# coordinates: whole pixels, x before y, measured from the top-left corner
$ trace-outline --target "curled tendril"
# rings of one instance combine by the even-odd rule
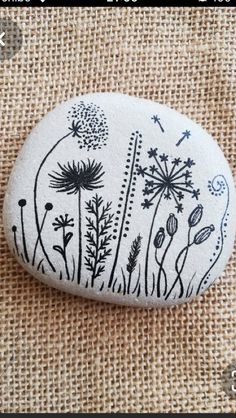
[[[226,181],[223,175],[216,175],[212,180],[208,182],[208,188],[211,194],[215,196],[219,196],[223,194],[227,188]]]

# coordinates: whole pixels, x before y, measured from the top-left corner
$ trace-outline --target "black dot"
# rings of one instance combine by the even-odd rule
[[[121,194],[124,194],[124,191],[122,189]]]
[[[126,171],[126,172],[123,173],[126,175],[130,174]]]
[[[125,233],[124,232],[123,237],[127,237],[127,234]]]
[[[132,210],[132,207],[130,205],[129,210]]]
[[[137,147],[140,149],[143,147],[140,145]]]
[[[117,213],[118,214],[122,213],[118,210]]]
[[[48,212],[49,211],[53,209],[53,207],[52,203],[49,202],[45,204],[45,208]]]
[[[22,199],[18,201],[18,205],[21,207],[24,207],[26,204],[27,203],[25,199]]]
[[[216,248],[217,251],[219,248],[218,244],[215,248]]]
[[[207,280],[206,281],[205,279],[204,284],[207,284]]]
[[[12,227],[12,231],[15,232],[16,232],[17,228],[14,224]]]
[[[126,155],[129,157],[132,155],[129,153]]]
[[[122,207],[122,204],[118,204],[118,207]]]
[[[121,201],[123,201],[123,198],[121,197],[118,199]]]
[[[126,221],[127,226],[129,224],[131,223],[128,221]]]
[[[131,214],[129,213],[126,215],[129,217],[131,217]]]
[[[129,165],[124,166],[127,168],[129,168]]]
[[[130,161],[130,159],[125,160],[127,161],[128,164]]]
[[[117,233],[117,229],[114,229],[113,232],[116,233]]]
[[[113,239],[115,240],[117,238],[114,234]]]

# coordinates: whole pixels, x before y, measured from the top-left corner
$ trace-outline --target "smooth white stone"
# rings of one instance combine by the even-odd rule
[[[87,94],[73,99],[60,105],[42,119],[29,136],[22,149],[11,174],[4,204],[4,225],[9,246],[23,267],[42,282],[71,293],[109,302],[146,307],[171,305],[186,302],[207,289],[222,272],[232,250],[235,232],[235,194],[232,176],[228,165],[217,143],[199,126],[186,117],[167,107],[150,101],[119,94]]]

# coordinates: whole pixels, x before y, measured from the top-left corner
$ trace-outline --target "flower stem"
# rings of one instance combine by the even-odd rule
[[[44,165],[47,159],[59,144],[60,142],[66,138],[71,135],[71,132],[66,135],[57,141],[43,159],[37,171],[34,184],[34,208],[36,225],[39,241],[40,244],[45,257],[51,269],[55,272],[56,270],[54,266],[50,260],[47,253],[42,240],[40,229],[37,201],[37,193],[39,176],[42,168]]]
[[[108,288],[111,288],[113,282],[115,270],[116,268],[120,247],[123,231],[126,214],[128,205],[132,182],[135,165],[136,156],[138,141],[138,134],[135,139],[132,162],[131,166],[130,173],[129,181],[127,189],[123,213],[118,240],[115,256],[113,265],[110,277],[108,284]]]
[[[16,231],[14,231],[14,242],[16,251],[18,256],[19,256],[19,251],[17,242]]]
[[[78,247],[79,251],[78,258],[78,262],[77,279],[77,283],[80,284],[81,276],[82,255],[82,243],[81,224],[82,226],[81,217],[81,190],[79,187],[78,196]]]
[[[160,264],[159,273],[158,271],[157,286],[157,297],[160,297],[160,287],[161,273],[163,272],[165,279],[165,287],[163,295],[165,295],[167,290],[167,279],[165,271],[163,267],[163,266],[165,259],[167,253],[173,240],[173,236],[172,235],[167,246],[163,254]],[[156,252],[157,254],[157,250],[156,248]]]
[[[185,265],[189,249],[193,244],[193,243],[194,242],[190,243],[190,236],[191,228],[190,226],[188,233],[188,240],[187,244],[180,252],[177,258],[175,263],[175,267],[177,274],[177,276],[171,288],[165,298],[165,300],[167,300],[175,286],[179,281],[180,287],[180,292],[179,297],[180,299],[183,295],[184,291],[183,282],[182,284],[181,274]],[[178,266],[179,261],[183,254],[184,254],[184,257],[181,268],[179,271]]]
[[[149,255],[151,240],[153,232],[154,223],[157,212],[164,192],[164,190],[161,194],[156,206],[153,216],[150,230],[149,235],[147,248],[145,262],[145,295],[148,296],[148,271]]]
[[[94,283],[96,276],[96,271],[98,258],[99,246],[99,223],[98,202],[96,199],[96,251],[95,255],[94,266],[93,271],[91,279],[91,287],[94,287]]]
[[[65,227],[63,227],[63,244],[64,256],[65,268],[67,276],[67,279],[70,280],[70,274],[68,268],[66,253],[65,237]]]
[[[21,222],[22,234],[22,238],[24,254],[26,262],[29,262],[29,258],[27,249],[25,235],[24,226],[23,211],[23,207],[21,207]]]
[[[35,261],[35,260],[37,248],[39,241],[39,235],[38,235],[35,245],[33,256],[32,264],[34,267]],[[40,234],[41,234],[45,221],[47,214],[47,209],[44,214],[43,220],[40,227]]]

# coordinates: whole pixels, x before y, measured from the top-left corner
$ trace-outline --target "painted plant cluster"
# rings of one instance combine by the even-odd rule
[[[109,135],[107,120],[103,110],[95,104],[86,104],[82,101],[72,107],[68,114],[68,132],[58,140],[45,156],[38,168],[34,181],[33,195],[34,199],[34,212],[37,235],[32,255],[28,252],[25,221],[27,206],[26,198],[20,199],[18,203],[20,210],[20,225],[13,225],[14,252],[25,263],[30,263],[43,274],[50,270],[57,274],[59,280],[76,281],[79,286],[91,288],[98,284],[100,292],[106,287],[112,292],[120,294],[170,299],[188,298],[199,293],[208,283],[212,269],[221,255],[226,235],[225,228],[227,224],[229,200],[229,189],[225,177],[220,174],[208,182],[208,192],[215,196],[225,194],[227,198],[223,215],[217,226],[212,224],[201,226],[204,222],[204,208],[200,201],[201,195],[200,189],[194,185],[193,176],[195,161],[189,157],[185,160],[162,153],[156,148],[144,149],[142,134],[137,131],[131,134],[127,149],[127,155],[118,203],[115,208],[112,201],[105,201],[102,191],[106,174],[101,161],[96,161],[92,156],[92,152],[106,146]],[[49,185],[53,192],[71,195],[76,200],[77,214],[66,213],[56,214],[51,225],[46,224],[48,213],[54,209],[52,202],[44,202],[44,216],[40,219],[38,187],[41,172],[48,158],[62,142],[71,136],[77,139],[79,147],[88,150],[87,160],[57,162],[57,170],[48,173]],[[212,239],[212,234],[216,228],[220,231],[215,251],[209,261],[209,268],[196,284],[194,271],[187,284],[183,277],[188,259],[195,248]],[[193,208],[186,218],[186,240],[173,262],[173,269],[175,273],[175,279],[169,280],[166,259],[180,230],[179,224],[183,217],[185,199],[193,199]],[[141,210],[150,212],[150,226],[147,225],[148,239],[144,249],[144,239],[139,231],[134,239],[129,239],[129,232],[132,221],[131,213],[134,204],[139,205]],[[57,240],[50,250],[44,242],[43,233],[45,228],[53,230]],[[118,260],[123,240],[130,241],[127,260],[123,260],[123,267],[119,267]],[[149,118],[157,127],[161,135],[165,134],[165,128],[157,114]],[[177,138],[176,147],[184,146],[184,141],[191,137],[191,132],[187,129]],[[60,267],[53,265],[51,251],[57,252],[61,259]],[[164,223],[158,217],[161,204],[167,209],[166,219]],[[136,187],[142,188],[143,202],[135,201]],[[77,253],[69,257],[71,243],[76,241]],[[150,162],[148,166],[142,165],[142,155],[147,157]],[[83,204],[83,194],[92,196]],[[82,268],[88,272],[82,283]],[[106,268],[107,259],[111,260],[112,267]],[[23,252],[19,251],[19,240],[21,240]],[[84,224],[86,234],[81,233]],[[40,261],[37,255],[42,254]]]

